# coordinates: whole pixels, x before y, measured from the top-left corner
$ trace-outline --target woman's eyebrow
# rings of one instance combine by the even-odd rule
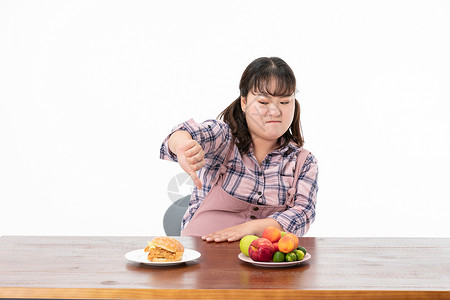
[[[262,92],[258,92],[253,94],[256,96],[259,96],[272,97],[269,93]]]
[[[283,95],[275,96],[274,96],[268,93],[262,92],[257,92],[259,93],[254,93],[255,96],[263,96],[268,98],[272,98],[276,97],[284,99],[289,98],[294,94]]]

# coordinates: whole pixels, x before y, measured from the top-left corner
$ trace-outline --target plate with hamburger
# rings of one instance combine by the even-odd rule
[[[174,238],[165,236],[166,237],[157,237],[149,241],[147,247],[143,249],[139,249],[131,251],[125,254],[125,258],[129,261],[158,266],[168,266],[182,263],[197,259],[201,256],[200,252],[190,249],[185,249],[181,242],[180,242]]]

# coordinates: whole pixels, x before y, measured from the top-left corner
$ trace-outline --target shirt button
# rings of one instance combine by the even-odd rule
[[[252,220],[256,219],[256,216],[252,216],[254,215],[250,216],[250,220],[251,218]]]
[[[260,209],[258,207],[254,207],[253,209],[254,211],[258,211]]]
[[[262,195],[262,192],[260,191],[258,191],[258,195]]]

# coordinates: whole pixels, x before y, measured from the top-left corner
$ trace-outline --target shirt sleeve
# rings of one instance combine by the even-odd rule
[[[160,158],[166,160],[177,161],[177,156],[168,148],[168,141],[172,133],[179,130],[187,131],[191,136],[191,137],[199,143],[203,150],[206,158],[214,155],[219,151],[223,150],[223,146],[226,145],[231,138],[231,131],[228,125],[222,121],[218,120],[207,120],[202,123],[197,123],[192,119],[189,120],[174,127],[170,133],[163,142],[160,151]]]
[[[291,232],[301,237],[301,236],[305,235],[315,218],[315,210],[318,187],[317,181],[318,179],[318,166],[316,158],[311,154],[309,154],[306,160],[297,182],[297,189],[293,207],[283,212],[278,212],[268,217],[274,218],[283,228],[286,232]]]

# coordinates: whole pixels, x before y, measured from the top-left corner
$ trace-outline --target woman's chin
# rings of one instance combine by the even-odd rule
[[[271,134],[265,134],[265,135],[261,137],[266,140],[274,141],[277,142],[275,141],[279,140],[277,139],[283,135],[278,132]]]

